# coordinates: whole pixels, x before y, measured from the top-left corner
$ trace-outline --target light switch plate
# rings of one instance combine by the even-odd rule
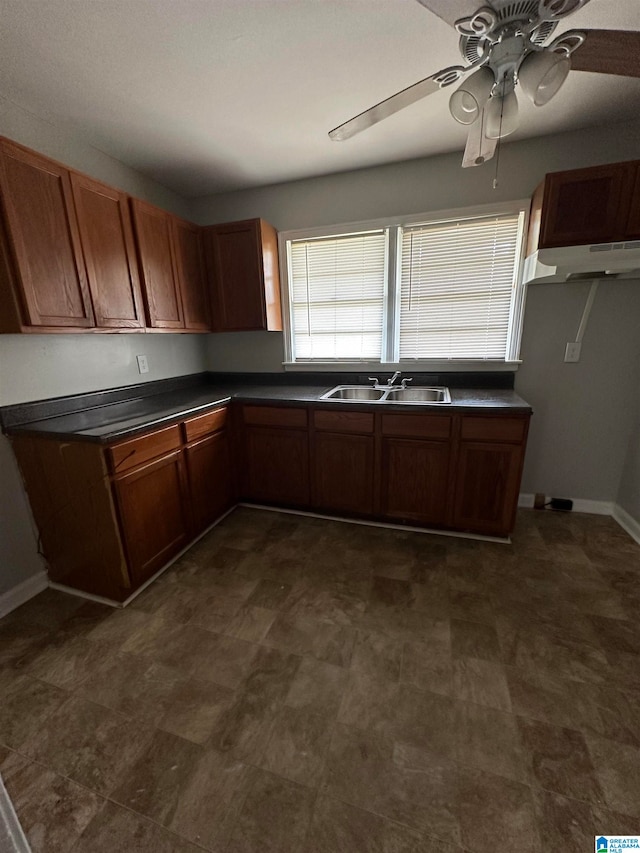
[[[145,374],[149,372],[148,360],[146,355],[137,355],[136,357],[138,366],[138,370],[140,374]]]
[[[566,346],[564,361],[570,363],[578,362],[580,360],[581,346],[581,342],[568,342]]]

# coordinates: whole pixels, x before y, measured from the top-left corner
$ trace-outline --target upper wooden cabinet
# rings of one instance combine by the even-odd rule
[[[139,253],[141,277],[143,282],[148,322],[152,328],[169,329],[184,329],[184,317],[177,269],[175,261],[172,236],[173,224],[171,215],[164,210],[136,199],[132,199],[131,203]]]
[[[137,199],[130,199],[137,241],[141,273],[149,326],[158,329],[200,331],[211,331],[209,298],[205,270],[201,228],[189,222],[180,219],[159,208]]]
[[[214,330],[219,331],[236,331],[259,330],[282,331],[280,296],[277,236],[275,229],[262,220],[255,219],[212,226],[204,229],[207,261],[213,282],[213,296]]]
[[[0,140],[0,183],[6,228],[2,235],[0,282],[0,331],[8,332],[21,331],[23,327],[64,327],[87,328],[95,325],[73,199],[70,174],[64,167],[8,141]]]
[[[639,161],[632,161],[548,174],[543,184],[537,189],[532,201],[532,207],[528,254],[538,249],[626,240],[636,238],[640,232],[640,204],[638,184]],[[631,201],[635,184],[637,194]]]
[[[82,175],[71,172],[71,179],[87,273],[94,309],[96,326],[107,328],[139,328],[145,325],[143,304],[138,275],[136,254],[126,194]]]
[[[185,328],[194,331],[211,331],[211,315],[203,251],[202,229],[192,223],[173,217],[173,238],[177,273],[182,302]]]

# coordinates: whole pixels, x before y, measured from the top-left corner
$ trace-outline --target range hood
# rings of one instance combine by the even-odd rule
[[[569,282],[579,280],[591,280],[640,278],[640,239],[632,241],[541,249],[526,258],[524,262],[523,279],[524,284]]]

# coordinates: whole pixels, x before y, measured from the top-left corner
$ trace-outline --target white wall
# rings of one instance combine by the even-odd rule
[[[205,369],[206,336],[167,334],[79,335],[0,335],[0,405],[91,391],[199,372]],[[87,146],[67,131],[35,117],[7,102],[0,101],[0,133],[92,176],[181,215],[188,215],[187,203],[172,192],[155,183],[94,148]],[[7,439],[0,435],[0,595],[42,569],[28,505]],[[150,372],[142,377],[137,371],[135,356],[142,353],[148,355]]]
[[[635,423],[629,442],[623,465],[623,472],[617,499],[618,505],[640,524],[640,418]]]
[[[533,287],[529,289],[522,348],[523,364],[516,376],[516,389],[534,408],[522,491],[597,501],[615,501],[634,421],[632,400],[636,400],[640,359],[640,282],[602,284],[592,313],[580,364],[563,364],[565,343],[575,338],[588,286],[584,284]],[[204,198],[194,201],[192,216],[202,224],[261,216],[281,230],[447,209],[529,197],[546,172],[637,158],[640,122],[597,128],[505,144],[501,152],[498,190],[492,190],[495,160],[483,168],[462,170],[459,153]],[[209,369],[269,371],[282,369],[282,336],[276,333],[248,333],[237,335],[212,335],[208,340]]]

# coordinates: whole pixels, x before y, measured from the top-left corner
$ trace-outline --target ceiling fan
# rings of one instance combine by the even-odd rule
[[[560,20],[584,7],[589,0],[491,0],[491,4],[477,8],[477,0],[418,0],[421,4],[457,30],[460,35],[459,50],[467,64],[445,68],[393,95],[330,131],[329,137],[336,142],[347,139],[419,100],[458,81],[469,72],[474,72],[450,95],[449,108],[454,119],[470,128],[462,165],[466,167],[480,165],[493,157],[498,140],[512,133],[518,127],[518,101],[515,90],[517,84],[537,107],[548,103],[560,89],[571,69],[634,77],[640,77],[640,31],[588,29],[566,31],[547,44]]]

